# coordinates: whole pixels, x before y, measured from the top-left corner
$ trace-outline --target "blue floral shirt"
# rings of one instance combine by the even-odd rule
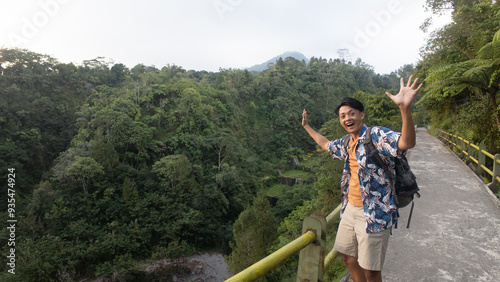
[[[364,124],[360,132],[360,136],[356,144],[356,156],[359,167],[358,172],[364,211],[366,222],[366,233],[372,233],[379,232],[388,229],[397,222],[398,215],[394,197],[390,185],[390,180],[384,175],[384,170],[375,164],[371,159],[367,159],[363,141],[366,135],[367,126]],[[397,155],[397,142],[402,134],[383,127],[373,127],[371,131],[372,142],[383,160],[387,164],[395,179],[394,157]],[[350,175],[347,154],[347,150],[343,147],[345,136],[339,139],[330,141],[328,145],[328,150],[331,156],[335,159],[345,160],[341,181],[342,201],[341,217],[343,214],[348,202],[348,195]]]

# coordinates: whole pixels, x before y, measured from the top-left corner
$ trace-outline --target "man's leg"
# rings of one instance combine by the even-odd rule
[[[382,277],[381,272],[385,258],[388,243],[390,234],[390,229],[379,232],[369,234],[361,232],[363,231],[358,232],[359,243],[358,262],[360,267],[364,269],[364,273],[367,281],[372,282],[370,281],[378,282],[382,281]]]
[[[364,270],[364,274],[366,277],[366,281],[371,282],[382,282],[382,280],[381,271]]]
[[[390,235],[390,228],[383,231],[372,233],[367,233],[364,220],[365,220],[364,215],[362,210],[360,210],[355,214],[357,215],[355,228],[358,245],[358,263],[363,270],[367,281],[382,281],[381,271],[383,267],[385,256]]]
[[[351,277],[354,282],[363,282],[367,281],[365,274],[365,269],[361,268],[356,257],[353,257],[348,255],[342,254],[342,258],[347,267],[348,267]]]
[[[351,277],[354,282],[365,282],[363,281],[372,282],[381,282],[382,280],[381,271],[378,271],[366,270],[360,267],[357,258],[343,254],[342,253],[342,258],[347,267],[348,267]]]
[[[334,246],[335,250],[342,254],[342,258],[344,262],[348,268],[351,275],[354,281],[366,281],[363,269],[359,265],[357,259],[358,245],[354,228],[355,223],[352,212],[353,206],[349,203],[348,203],[338,228]]]

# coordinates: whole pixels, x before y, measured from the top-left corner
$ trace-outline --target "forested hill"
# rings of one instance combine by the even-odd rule
[[[278,61],[271,69],[255,74],[242,70],[223,70],[217,73],[188,71],[174,65],[157,68],[140,64],[130,69],[121,64],[109,65],[100,59],[88,60],[79,65],[61,63],[48,56],[18,49],[0,49],[0,172],[14,167],[16,175],[16,215],[20,219],[17,231],[18,272],[31,281],[54,279],[60,271],[81,276],[109,275],[132,261],[214,248],[227,252],[227,243],[232,237],[232,224],[258,191],[276,182],[277,171],[292,157],[300,158],[316,148],[301,126],[301,109],[308,109],[312,126],[319,129],[334,116],[333,108],[341,98],[363,92],[372,93],[398,85],[397,73],[381,76],[359,60],[354,64],[350,62],[311,58],[309,65],[290,57]],[[7,202],[7,193],[2,193],[0,201]],[[7,183],[6,172],[0,176],[3,183]]]

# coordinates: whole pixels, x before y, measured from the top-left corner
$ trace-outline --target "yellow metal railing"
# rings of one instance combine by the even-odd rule
[[[308,245],[316,240],[316,235],[312,231],[308,231],[308,232],[278,250],[265,258],[256,263],[225,281],[252,281],[257,279],[263,276],[268,272],[275,268],[292,256],[297,253]]]
[[[493,190],[498,190],[495,186],[500,186],[500,154],[493,155],[485,150],[482,146],[478,146],[463,138],[457,135],[452,134],[442,130],[438,129],[439,136],[442,140],[447,142],[457,148],[460,152],[462,154],[477,165],[476,173],[481,174],[485,172],[491,176],[492,180],[490,187]],[[486,157],[490,158],[493,162],[493,165],[491,169],[486,165]],[[473,154],[477,150],[477,158],[475,158]]]
[[[299,262],[298,276],[306,276],[309,281],[315,281],[314,277],[320,276],[320,280],[322,280],[322,274],[324,269],[329,266],[334,259],[339,254],[336,250],[332,249],[326,257],[324,257],[324,241],[320,242],[326,237],[326,230],[330,229],[340,217],[341,204],[325,218],[321,215],[317,214],[313,214],[304,220],[303,229],[303,235],[256,263],[226,280],[226,282],[245,281],[252,281],[261,277],[278,266],[296,253],[301,252],[301,256]],[[314,260],[310,261],[314,256],[314,250],[304,251],[308,248],[315,248],[319,249]],[[321,218],[323,218],[324,227],[321,227]],[[308,279],[309,277],[313,277],[313,279]]]

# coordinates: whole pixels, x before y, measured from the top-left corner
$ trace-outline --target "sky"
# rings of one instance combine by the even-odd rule
[[[348,49],[352,61],[360,58],[378,73],[387,74],[406,64],[417,63],[420,58],[419,50],[425,43],[430,33],[424,33],[418,28],[431,13],[424,11],[425,0],[308,0],[134,0],[0,0],[0,48],[16,47],[51,56],[64,63],[80,64],[84,61],[104,56],[107,61],[124,64],[129,68],[139,64],[160,68],[167,65],[176,65],[188,70],[203,70],[217,72],[221,68],[241,69],[262,63],[289,50],[300,52],[308,58],[315,57],[334,59],[339,57],[339,49]],[[449,16],[434,17],[434,24],[431,29],[439,27],[451,21]]]

